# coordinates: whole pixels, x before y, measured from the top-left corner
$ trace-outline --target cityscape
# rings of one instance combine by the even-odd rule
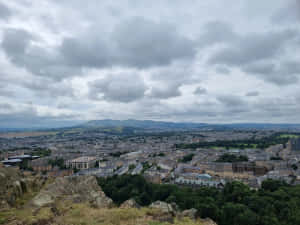
[[[269,179],[282,180],[293,185],[300,184],[300,132],[279,130],[257,130],[253,129],[237,130],[211,130],[207,128],[195,128],[191,131],[185,130],[160,131],[153,129],[142,130],[133,128],[129,129],[118,127],[102,127],[96,128],[80,127],[61,130],[55,130],[43,133],[38,136],[19,137],[1,138],[0,144],[2,165],[6,167],[15,166],[47,176],[52,176],[56,177],[70,175],[74,176],[89,175],[94,175],[98,177],[107,177],[128,174],[134,175],[138,174],[142,175],[148,180],[155,183],[163,183],[196,186],[212,186],[220,188],[224,187],[225,183],[238,180],[254,188],[259,188],[264,180]]]

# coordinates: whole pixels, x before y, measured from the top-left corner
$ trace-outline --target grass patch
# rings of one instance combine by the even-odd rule
[[[278,136],[280,137],[278,138],[299,138],[300,136],[300,135],[292,134],[282,134]]]

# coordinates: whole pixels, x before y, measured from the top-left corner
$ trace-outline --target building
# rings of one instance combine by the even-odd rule
[[[267,167],[263,166],[259,166],[254,164],[256,163],[242,162],[232,163],[232,168],[234,173],[247,173],[252,174],[256,176],[260,176],[265,175],[268,171]]]
[[[292,151],[300,151],[300,138],[292,138],[294,139],[290,139],[288,143],[289,149]]]
[[[184,174],[176,179],[175,182],[177,184],[185,185],[189,185],[206,186],[219,188],[223,188],[225,184],[225,181],[222,179],[214,179],[208,174],[186,173],[188,174]]]
[[[51,171],[52,169],[52,165],[48,164],[48,160],[50,159],[46,158],[39,158],[41,159],[36,159],[29,162],[29,166],[35,171],[38,172]]]
[[[181,164],[176,168],[175,173],[175,174],[188,173],[197,173],[201,174],[205,172],[202,168],[198,167],[196,167],[188,165]]]
[[[22,162],[22,160],[20,159],[7,159],[9,160],[5,160],[1,161],[2,164],[7,167],[10,166],[19,166]]]
[[[143,169],[143,165],[140,163],[137,164],[137,165],[133,170],[131,174],[133,175],[140,174],[141,173]]]
[[[163,169],[168,170],[172,170],[176,165],[176,161],[168,159],[163,159],[165,160],[161,160],[158,162],[158,166]]]
[[[71,160],[67,160],[66,163],[66,167],[74,169],[80,169],[78,170],[94,168],[96,164],[97,159],[94,157],[83,156],[83,157],[76,158]]]

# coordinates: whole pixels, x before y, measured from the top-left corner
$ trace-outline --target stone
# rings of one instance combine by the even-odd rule
[[[158,209],[164,213],[169,213],[173,215],[175,215],[176,214],[177,206],[175,203],[169,204],[165,202],[161,201],[158,201],[154,202],[148,207]]]
[[[133,199],[130,199],[126,201],[121,204],[120,208],[140,208],[140,205],[136,203],[137,202]]]
[[[33,205],[38,207],[42,207],[46,205],[50,205],[50,204],[54,203],[54,199],[50,194],[46,193],[41,194],[41,193],[37,195],[33,200]]]
[[[190,209],[186,210],[185,210],[179,213],[179,216],[182,217],[189,217],[191,219],[195,220],[197,216],[197,211],[198,213],[197,209],[193,208]]]
[[[46,206],[54,203],[59,200],[63,201],[66,200],[70,201],[74,203],[90,203],[94,207],[101,208],[110,207],[112,204],[112,200],[106,196],[98,184],[96,178],[93,176],[73,176],[69,177],[61,177],[56,179],[53,183],[48,185],[33,199],[31,203],[33,206],[40,207]]]

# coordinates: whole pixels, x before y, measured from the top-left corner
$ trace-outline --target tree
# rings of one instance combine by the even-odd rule
[[[50,159],[48,160],[48,164],[49,164],[53,167],[57,166],[58,167],[60,168],[58,169],[66,169],[65,163],[63,158],[59,158],[57,157],[54,159]]]
[[[184,163],[191,161],[193,159],[194,155],[192,152],[191,154],[189,154],[185,156],[181,159],[178,161]]]
[[[222,155],[215,161],[218,162],[231,162],[231,163],[235,162],[239,162],[248,161],[248,157],[243,155],[237,156],[233,154],[230,154],[226,153]]]
[[[282,187],[287,186],[287,183],[283,181],[277,180],[268,179],[262,182],[262,189],[264,190],[273,192],[277,190]]]

